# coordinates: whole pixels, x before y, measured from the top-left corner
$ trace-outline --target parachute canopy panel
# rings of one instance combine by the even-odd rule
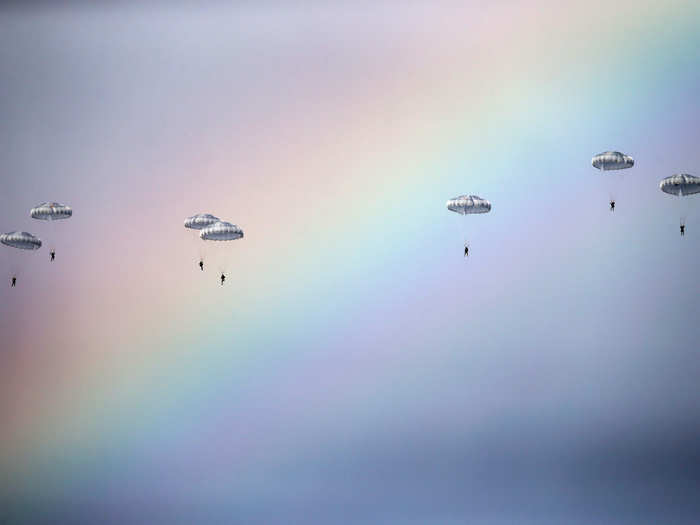
[[[615,151],[607,151],[593,156],[591,163],[593,167],[603,171],[612,170],[618,170],[634,167],[634,160],[631,156]]]
[[[20,231],[5,233],[0,235],[0,242],[5,245],[19,249],[30,250],[35,250],[40,248],[42,244],[41,240],[28,232]]]
[[[660,190],[666,193],[678,196],[695,194],[700,193],[700,177],[687,174],[677,174],[664,178],[660,183]]]
[[[200,230],[207,227],[213,225],[221,220],[217,217],[207,213],[206,213],[204,214],[197,214],[193,216],[187,218],[184,223],[185,228]]]
[[[55,202],[45,202],[31,209],[30,214],[32,218],[42,220],[57,220],[70,218],[72,215],[72,211],[71,207]]]
[[[468,214],[478,214],[491,212],[491,203],[487,200],[475,195],[463,195],[454,198],[447,201],[447,208],[449,210],[463,215]]]
[[[224,241],[240,239],[244,236],[242,229],[236,225],[227,222],[219,221],[205,228],[200,231],[200,238],[204,240]]]

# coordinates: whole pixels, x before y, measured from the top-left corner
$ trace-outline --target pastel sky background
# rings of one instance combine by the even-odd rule
[[[480,524],[697,524],[700,520],[700,319],[700,199],[690,205],[686,238],[679,237],[677,204],[658,190],[659,179],[677,172],[700,174],[700,3],[693,1],[546,2],[256,2],[191,4],[73,3],[63,7],[3,5],[0,11],[0,229],[32,231],[45,241],[40,251],[20,254],[1,246],[2,282],[18,269],[18,287],[0,286],[0,519],[3,523]],[[196,268],[200,242],[182,227],[186,216],[207,211],[242,226],[245,238],[208,254],[205,273]],[[617,210],[610,214],[606,178],[590,166],[591,155],[615,148],[637,159],[615,191]],[[464,218],[445,210],[447,198],[474,192],[494,203],[490,215]],[[73,206],[73,219],[50,225],[30,219],[29,208],[50,199]],[[465,238],[473,250],[466,261],[461,255]],[[224,287],[217,280],[220,267],[229,275]],[[48,261],[48,247],[56,246],[56,262]]]

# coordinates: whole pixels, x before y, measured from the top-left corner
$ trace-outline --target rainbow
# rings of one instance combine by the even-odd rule
[[[296,449],[275,448],[275,426],[308,405],[321,423],[331,421],[336,408],[363,429],[380,421],[367,392],[395,396],[398,412],[420,397],[410,381],[391,390],[377,386],[395,373],[399,349],[414,360],[422,348],[447,348],[467,330],[460,319],[476,319],[498,310],[508,286],[515,297],[526,296],[537,269],[534,260],[514,274],[506,261],[551,235],[566,235],[550,219],[566,215],[565,225],[584,224],[578,234],[600,253],[619,241],[615,238],[595,239],[608,210],[598,172],[590,167],[591,155],[611,148],[630,153],[637,162],[629,176],[629,198],[619,200],[620,216],[625,208],[642,223],[645,236],[663,230],[642,212],[660,198],[656,180],[688,167],[680,160],[693,123],[681,117],[690,106],[697,106],[700,5],[692,2],[607,4],[546,2],[509,6],[390,10],[368,26],[361,15],[327,14],[325,32],[281,30],[277,37],[249,34],[248,51],[274,61],[290,77],[284,93],[265,83],[269,73],[245,62],[227,90],[194,83],[193,92],[183,91],[183,107],[149,149],[139,149],[141,165],[101,165],[103,183],[78,188],[68,199],[78,215],[59,234],[70,243],[49,273],[40,273],[44,261],[34,260],[22,295],[3,291],[0,324],[4,337],[0,384],[0,461],[6,492],[27,495],[30,486],[56,499],[104,477],[126,460],[167,463],[167,454],[201,457],[205,468],[218,469],[206,440],[230,433],[216,442],[220,457],[248,467],[271,451],[280,462],[301,451],[332,447],[337,434],[309,427],[291,439]],[[229,279],[222,288],[214,271],[196,270],[197,256],[181,221],[195,210],[206,210],[240,225],[247,234],[226,252]],[[493,212],[476,223],[446,211],[444,200],[462,193],[475,193],[493,202]],[[479,283],[467,282],[460,250],[464,232],[473,239],[473,270],[500,272]],[[236,43],[212,20],[214,48],[225,47],[211,67],[234,61]],[[156,120],[173,102],[144,100],[121,110]],[[139,135],[133,142],[117,137],[115,148],[142,148]],[[457,291],[468,284],[481,306],[477,308]],[[70,22],[61,20],[56,35],[70,34]],[[545,266],[564,264],[555,253]],[[318,57],[324,37],[329,56]],[[586,218],[600,206],[601,217]],[[266,415],[258,407],[277,407]]]

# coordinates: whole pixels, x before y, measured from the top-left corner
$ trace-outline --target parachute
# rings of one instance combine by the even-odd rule
[[[591,165],[602,172],[622,170],[630,168],[634,166],[634,159],[630,156],[617,151],[608,151],[592,156]],[[611,210],[614,210],[614,203],[616,199],[616,195],[619,190],[618,186],[622,180],[622,171],[614,177],[606,177],[605,182],[608,188]]]
[[[660,183],[660,189],[665,193],[677,196],[685,196],[700,193],[700,177],[687,174],[678,174],[664,178]]]
[[[230,222],[219,221],[205,228],[200,231],[200,238],[204,240],[223,241],[240,239],[244,236],[243,231],[236,225],[229,223]]]
[[[660,182],[659,187],[664,193],[678,197],[686,197],[700,193],[700,177],[687,174],[677,174],[665,178]],[[684,233],[686,219],[690,209],[690,203],[687,198],[679,199],[681,233]]]
[[[30,212],[31,217],[35,219],[49,222],[49,235],[51,254],[51,259],[52,261],[55,254],[55,230],[53,222],[57,220],[67,219],[73,216],[71,207],[55,202],[45,202],[31,209]]]
[[[187,218],[184,222],[184,227],[189,230],[201,230],[220,221],[218,217],[208,213],[200,213]],[[198,254],[200,267],[203,271],[204,268],[205,250],[205,244],[200,241],[197,237],[192,236],[192,242],[196,243],[196,249]]]
[[[218,265],[218,269],[222,276],[227,269],[230,256],[229,245],[225,241],[230,241],[239,239],[244,236],[242,229],[236,225],[223,221],[219,221],[201,230],[199,235],[202,240],[207,241],[205,244],[211,243],[217,246],[217,255],[215,258]],[[221,284],[223,285],[224,280],[222,277]]]
[[[5,233],[0,235],[0,242],[5,245],[19,249],[26,250],[38,250],[42,245],[41,240],[35,236],[27,232],[21,231]]]
[[[491,203],[485,199],[482,198],[475,195],[464,195],[453,198],[447,201],[447,208],[451,211],[453,211],[462,215],[488,213],[491,209]]]
[[[184,223],[185,228],[199,230],[201,230],[218,222],[221,222],[219,218],[207,213],[205,214],[198,214],[187,218]]]
[[[26,265],[22,252],[27,253],[39,249],[42,245],[42,241],[35,236],[27,232],[21,231],[5,233],[0,235],[0,243],[9,247],[16,249],[8,256],[10,264],[10,271],[13,278],[13,287],[14,285],[14,280],[21,272]]]
[[[68,206],[62,205],[55,202],[46,202],[48,203],[43,203],[31,209],[30,213],[32,218],[40,220],[46,220],[50,221],[70,218],[72,215],[72,209]]]
[[[607,151],[593,156],[591,163],[592,166],[602,171],[613,170],[618,170],[630,168],[634,166],[634,160],[631,156],[615,151]]]
[[[476,214],[484,214],[491,211],[491,203],[487,200],[475,195],[462,195],[449,200],[448,200],[446,205],[448,210],[452,211],[461,215]],[[464,233],[465,237],[464,252],[465,258],[468,254],[469,244],[466,239],[466,230]]]

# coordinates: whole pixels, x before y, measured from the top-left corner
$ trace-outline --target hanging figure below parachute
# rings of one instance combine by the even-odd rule
[[[629,169],[634,166],[634,160],[631,156],[615,151],[608,151],[592,156],[591,165],[602,172],[608,171]],[[615,212],[615,196],[611,187],[610,189],[610,211]],[[605,181],[608,183],[616,182],[612,179]]]
[[[38,220],[48,221],[52,223],[57,220],[67,219],[72,217],[72,208],[69,206],[63,205],[56,202],[45,202],[31,209],[30,212],[31,217]],[[50,256],[50,261],[55,261],[55,249],[51,245]],[[56,240],[50,239],[51,244]],[[53,238],[53,226],[51,232]]]
[[[13,232],[5,233],[0,235],[0,243],[6,246],[20,250],[31,251],[39,249],[42,245],[41,240],[28,232],[20,231]],[[11,279],[11,287],[16,287],[17,276],[13,275]]]
[[[660,182],[659,187],[665,193],[674,196],[679,197],[679,203],[682,207],[680,215],[680,235],[684,237],[687,216],[690,204],[689,198],[693,195],[700,193],[700,177],[687,174],[677,174],[665,178]]]
[[[491,211],[491,203],[487,200],[475,195],[462,195],[449,200],[448,200],[446,205],[448,210],[464,215],[473,214],[483,214]],[[464,249],[464,257],[469,256],[469,246],[468,242],[465,242]]]

